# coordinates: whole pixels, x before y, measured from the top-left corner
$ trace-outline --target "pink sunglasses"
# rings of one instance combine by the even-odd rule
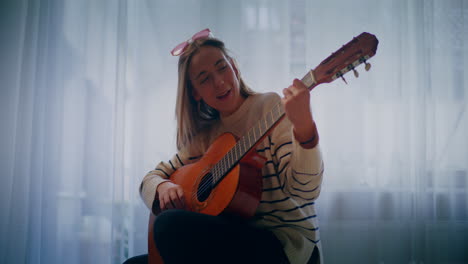
[[[191,38],[177,45],[171,52],[172,55],[175,56],[179,56],[184,53],[188,46],[194,41],[198,39],[210,37],[214,37],[210,30],[210,29],[207,28],[203,30],[194,34]]]

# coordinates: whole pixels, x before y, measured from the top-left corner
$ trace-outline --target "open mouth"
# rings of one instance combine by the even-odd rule
[[[229,90],[222,94],[217,96],[216,98],[221,100],[227,98],[231,93],[231,89],[229,89]]]

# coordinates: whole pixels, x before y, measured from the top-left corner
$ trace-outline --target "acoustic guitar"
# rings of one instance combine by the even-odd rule
[[[199,161],[179,168],[171,175],[170,180],[184,188],[185,202],[190,211],[211,215],[228,214],[234,214],[244,218],[248,218],[253,216],[261,198],[262,182],[261,170],[266,160],[255,152],[255,147],[286,117],[280,101],[244,135],[240,139],[236,139],[234,135],[226,133],[217,138]],[[370,65],[367,61],[376,54],[378,39],[373,35],[365,31],[343,46],[324,60],[315,68],[307,73],[302,79],[303,83],[311,90],[318,85],[324,83],[329,83],[339,78],[346,82],[343,75],[352,70],[357,78],[359,76],[355,68],[364,62],[366,71],[370,70]],[[153,237],[153,224],[156,216],[151,213],[149,221],[148,243],[149,257],[149,264],[158,264],[163,262],[157,250]]]

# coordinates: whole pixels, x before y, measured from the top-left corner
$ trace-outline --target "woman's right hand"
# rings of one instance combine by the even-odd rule
[[[174,183],[170,181],[167,181],[162,183],[157,187],[157,191],[159,199],[161,211],[172,209],[186,209],[185,204],[184,192],[181,186]]]

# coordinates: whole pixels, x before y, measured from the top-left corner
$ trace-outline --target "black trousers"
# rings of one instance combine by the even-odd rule
[[[183,210],[167,210],[156,217],[154,229],[154,239],[160,254],[166,264],[193,263],[237,263],[265,263],[278,264],[289,263],[280,242],[273,233],[267,230],[256,227],[246,221],[235,217],[221,216],[213,216],[191,212]]]
[[[181,210],[174,209],[165,211],[156,217],[154,228],[154,238],[160,254],[166,264],[193,263],[220,263],[233,264],[243,263],[247,264],[252,263],[285,264],[289,263],[280,242],[272,232],[256,227],[245,221],[236,217],[218,216],[212,216]],[[128,259],[124,264],[147,263],[147,254]],[[309,263],[318,263],[318,250],[314,250]]]

